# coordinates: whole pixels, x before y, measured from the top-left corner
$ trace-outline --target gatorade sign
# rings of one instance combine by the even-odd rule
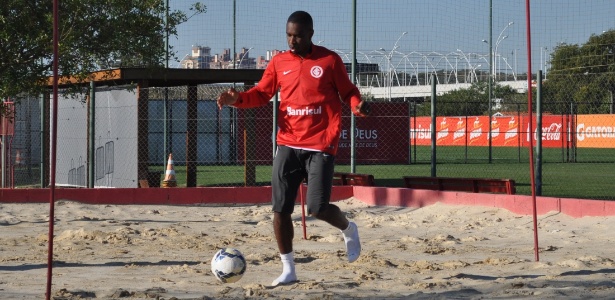
[[[615,148],[615,115],[578,115],[576,123],[576,137],[577,147],[590,148]]]

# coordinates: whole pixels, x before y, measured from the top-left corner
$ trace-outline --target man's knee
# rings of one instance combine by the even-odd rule
[[[335,212],[340,210],[337,206],[330,204],[328,204],[311,211],[310,215],[317,219],[322,220],[328,220],[331,215],[337,213]]]

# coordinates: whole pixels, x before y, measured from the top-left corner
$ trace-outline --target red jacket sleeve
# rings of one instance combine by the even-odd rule
[[[249,108],[261,106],[267,104],[279,89],[277,82],[277,77],[275,69],[275,65],[272,60],[265,70],[261,79],[256,86],[245,92],[241,92],[238,99],[233,106],[239,108]]]
[[[361,101],[361,96],[360,92],[356,86],[351,82],[346,71],[345,65],[339,56],[335,55],[334,71],[335,77],[334,76],[335,85],[338,91],[343,102],[349,105],[352,111],[355,115],[359,114],[355,112],[355,108]]]

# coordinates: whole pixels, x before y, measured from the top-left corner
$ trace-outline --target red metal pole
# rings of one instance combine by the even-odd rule
[[[303,237],[306,241],[307,239],[306,224],[305,205],[303,193],[303,184],[300,184],[299,190],[301,203],[302,211],[302,221]]]
[[[527,40],[527,50],[528,56],[527,60],[528,64],[527,78],[528,94],[528,118],[530,135],[529,142],[529,154],[530,174],[531,190],[533,206],[534,239],[535,260],[539,261],[538,241],[537,222],[536,190],[535,188],[534,161],[533,149],[532,118],[533,107],[532,100],[532,92],[531,88],[532,78],[531,42],[530,17],[530,0],[526,0],[526,26],[527,30],[526,34]]]

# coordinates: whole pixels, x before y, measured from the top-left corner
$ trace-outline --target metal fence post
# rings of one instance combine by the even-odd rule
[[[353,0],[352,5],[352,34],[351,32],[352,39],[352,51],[351,74],[351,80],[353,84],[356,84],[355,69],[356,71],[356,0]],[[351,106],[351,110],[350,117],[351,115],[350,137],[351,141],[350,156],[350,163],[351,173],[356,173],[356,150],[355,139],[356,117],[352,112],[353,108]]]
[[[277,147],[277,142],[278,120],[277,122],[278,116],[278,109],[279,103],[278,92],[275,93],[273,100],[273,107],[272,109],[273,113],[272,144],[272,157],[275,158]]]
[[[7,174],[6,169],[7,167],[6,154],[8,150],[6,148],[6,142],[7,140],[5,135],[1,134],[0,135],[0,174],[1,172],[0,179],[0,187],[5,189],[6,185],[6,180]],[[4,100],[2,100],[1,106],[4,107]],[[0,111],[1,114],[3,112],[1,111]]]
[[[436,178],[436,146],[437,148],[436,141],[437,139],[436,130],[436,85],[435,74],[431,74],[431,133],[431,176]]]
[[[94,188],[95,178],[95,148],[96,150],[95,141],[95,126],[96,122],[95,115],[95,84],[93,80],[90,83],[90,89],[88,105],[89,106],[88,135],[88,175],[87,188]]]
[[[414,131],[410,130],[408,132],[408,164],[412,164],[412,144],[413,146],[412,140],[413,132]],[[411,101],[407,101],[408,107],[409,105],[408,112],[408,119],[409,123],[413,119],[413,115],[412,110],[414,109]],[[410,126],[411,129],[415,127],[414,126]]]
[[[40,146],[39,144],[40,150],[40,162],[39,166],[40,186],[41,188],[45,188],[45,182],[46,174],[45,170],[46,152],[46,145],[47,145],[45,136],[46,120],[45,115],[46,117],[46,108],[47,110],[46,102],[48,98],[45,94],[41,94],[39,102],[40,110],[40,125],[39,132]]]
[[[542,196],[542,99],[542,70],[539,70],[537,76],[537,90],[536,113],[536,150],[535,173],[535,190],[537,196]]]
[[[198,90],[196,85],[190,84],[188,86],[186,98],[187,100],[186,119],[186,151],[185,155],[186,159],[186,187],[197,187],[197,144],[198,136],[197,119],[198,117],[197,112]]]

